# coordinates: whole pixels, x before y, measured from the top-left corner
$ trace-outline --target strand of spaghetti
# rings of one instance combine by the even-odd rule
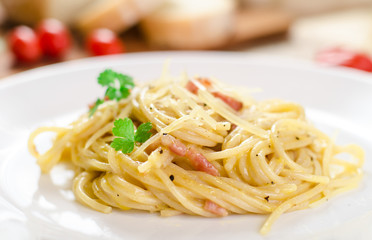
[[[158,141],[159,141],[159,140],[161,136],[158,132],[157,134],[154,135],[144,143],[131,154],[131,157],[135,159],[136,158],[143,152],[144,152],[146,148],[150,146],[152,144]]]
[[[237,172],[239,169],[239,171],[240,176],[243,180],[244,181],[248,183],[254,183],[253,178],[246,169],[249,168],[249,164],[247,160],[248,160],[249,153],[246,153],[241,155],[236,157],[238,157]]]
[[[177,199],[184,207],[197,214],[203,216],[208,217],[212,217],[215,215],[211,213],[210,213],[202,208],[197,206],[190,201],[190,199],[185,198],[178,190],[176,186],[169,179],[167,175],[160,169],[155,169],[154,171],[159,178],[169,190]]]
[[[278,122],[274,123],[271,130],[271,142],[273,143],[275,151],[275,153],[279,156],[284,160],[286,165],[295,171],[302,172],[307,172],[308,170],[296,163],[292,160],[290,158],[286,153],[281,142],[280,142],[277,134],[278,130]]]
[[[326,186],[325,184],[318,184],[317,186],[303,193],[284,202],[278,207],[277,207],[265,222],[262,227],[260,231],[260,233],[264,235],[268,233],[269,232],[271,227],[275,220],[277,220],[279,216],[288,210],[294,205],[302,202],[306,200],[311,198],[317,194],[318,194],[324,190]]]
[[[114,207],[118,207],[117,205],[106,192],[102,189],[101,184],[102,176],[95,178],[92,183],[92,188],[94,195],[102,201],[105,205]]]
[[[110,122],[107,124],[92,135],[86,142],[84,148],[87,149],[99,138],[103,136],[103,135],[111,130],[113,126],[112,122]]]
[[[280,184],[287,182],[284,178],[276,174],[269,166],[266,160],[266,155],[270,154],[272,153],[272,149],[268,147],[271,144],[267,141],[261,141],[255,145],[251,152],[251,157],[255,158],[258,164],[260,169],[262,169],[262,171],[269,180],[269,182],[274,182]]]
[[[352,178],[347,181],[343,181],[343,185],[339,188],[337,188],[333,190],[327,195],[326,195],[318,200],[309,204],[309,207],[312,208],[316,207],[323,203],[327,201],[331,198],[337,195],[355,188],[357,187],[362,179],[362,174],[360,174]]]
[[[187,101],[189,106],[193,109],[200,109],[200,107],[193,99],[190,95],[192,94],[186,90],[186,89],[176,85],[173,85],[172,88],[173,92],[178,96],[186,100]],[[210,116],[206,111],[198,111],[201,117],[212,129],[216,130],[218,125],[217,121]]]
[[[330,172],[329,165],[331,160],[333,149],[333,144],[329,144],[325,149],[322,161],[322,166],[323,174],[326,176],[330,176]]]
[[[350,145],[342,146],[335,146],[334,148],[335,154],[340,154],[338,153],[346,152],[352,155],[357,161],[356,167],[360,167],[363,166],[365,157],[365,153],[363,149],[359,146],[354,144],[348,144]]]
[[[227,158],[232,156],[233,155],[238,155],[243,153],[247,151],[252,148],[252,147],[258,140],[253,137],[250,137],[242,142],[240,145],[233,148],[231,148],[216,152],[205,153],[204,156],[210,161]]]
[[[296,171],[290,171],[286,169],[283,169],[282,172],[283,175],[286,176],[301,180],[309,182],[318,183],[327,184],[331,181],[330,180],[328,176],[319,176],[311,174],[295,172]]]
[[[185,213],[191,215],[196,215],[191,211],[189,210],[179,203],[177,199],[173,197],[173,199],[170,195],[169,192],[160,191],[157,189],[150,186],[146,187],[159,199],[166,204],[172,208],[183,213]]]
[[[214,177],[209,174],[206,174],[202,172],[196,172],[195,174],[201,179],[212,185],[213,185],[217,187],[240,199],[241,199],[255,207],[264,211],[271,212],[272,210],[271,206],[263,199],[264,198],[260,199],[256,198],[256,197],[245,194],[237,189],[232,185],[227,184],[218,178]]]
[[[265,210],[254,207],[252,202],[248,203],[229,194],[217,188],[213,188],[207,185],[198,182],[192,179],[189,173],[173,164],[170,164],[165,170],[170,172],[170,170],[180,176],[174,179],[185,187],[214,202],[220,206],[226,209],[230,210],[234,212],[240,212],[239,208],[248,211],[248,212],[261,213],[265,212]],[[260,207],[266,207],[265,206]]]
[[[68,130],[67,128],[55,127],[39,127],[30,134],[28,141],[28,149],[31,154],[36,158],[39,158],[40,156],[40,155],[37,150],[34,141],[35,143],[35,138],[39,135],[45,132],[54,132],[61,135],[61,134],[65,134]]]
[[[60,159],[65,146],[66,146],[73,132],[69,131],[68,131],[59,136],[59,137],[54,143],[53,148],[50,149],[45,153],[37,158],[37,162],[43,172],[45,173],[49,172],[54,165],[57,164]]]
[[[234,113],[233,113],[225,107],[221,107],[221,101],[215,98],[209,93],[205,91],[198,91],[198,96],[212,108],[215,112],[219,114],[232,123],[237,125],[249,132],[258,136],[262,138],[268,138],[268,134],[264,129],[257,127],[241,118]]]
[[[89,182],[95,177],[92,173],[86,172],[82,172],[74,179],[73,184],[73,191],[75,195],[77,200],[86,205],[98,211],[105,213],[110,213],[113,209],[110,207],[100,203],[96,200],[88,196],[84,189],[88,182]]]

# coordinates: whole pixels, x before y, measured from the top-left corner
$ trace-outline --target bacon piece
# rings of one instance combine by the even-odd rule
[[[180,156],[185,156],[187,152],[187,147],[180,141],[172,136],[171,136],[167,134],[162,136],[161,139],[162,144],[168,147],[171,151]]]
[[[199,82],[207,88],[210,88],[212,85],[211,81],[207,78],[203,77],[198,77],[200,78],[196,78]]]
[[[205,172],[214,176],[219,176],[219,173],[217,169],[206,159],[204,155],[198,152],[194,147],[190,147],[189,149],[179,140],[168,134],[161,137],[161,141],[163,145],[168,147],[172,152],[179,156],[185,157],[183,156],[185,156],[190,160],[191,164],[195,170],[201,171]]]
[[[219,98],[232,108],[237,111],[241,110],[243,106],[243,104],[242,102],[235,99],[229,96],[216,91],[216,92],[211,93],[216,97]]]
[[[186,84],[186,89],[190,91],[191,93],[196,94],[197,94],[198,90],[198,88],[192,81],[188,81],[187,86]],[[198,81],[207,88],[210,88],[212,85],[211,81],[207,78],[196,78],[197,82]]]
[[[189,81],[188,81],[186,85],[186,89],[192,93],[195,94],[198,92],[198,88],[193,82]]]
[[[228,213],[226,209],[213,202],[209,200],[206,200],[204,205],[204,209],[219,216],[223,217],[228,215]]]
[[[186,157],[188,157],[194,169],[205,172],[214,176],[219,176],[219,173],[217,169],[206,159],[204,155],[200,153],[193,147],[192,147],[190,148],[189,148],[186,154]]]
[[[237,100],[234,98],[214,90],[211,90],[212,84],[209,79],[205,78],[197,78],[196,80],[198,81],[208,89],[208,91],[212,93],[215,97],[219,98],[232,108],[237,111],[241,110],[243,106],[243,104],[242,102]],[[199,88],[191,81],[187,81],[189,82],[186,85],[186,89],[190,91],[191,93],[196,94],[197,94]]]

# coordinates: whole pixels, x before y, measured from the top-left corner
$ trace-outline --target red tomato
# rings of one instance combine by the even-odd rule
[[[124,46],[122,42],[120,41],[115,33],[108,29],[102,28],[93,31],[88,37],[86,42],[86,46],[88,50],[92,55],[96,56],[114,54],[123,53],[124,51]]]
[[[343,66],[357,69],[369,72],[372,72],[372,63],[371,59],[368,55],[361,53],[357,53],[347,50],[340,48],[331,48],[333,49],[328,49],[320,52],[316,55],[316,59],[317,61],[325,64],[332,65]]]
[[[30,63],[35,62],[40,59],[41,55],[41,50],[39,42],[37,37],[34,31],[30,28],[26,26],[18,26],[11,32],[8,40],[9,42],[9,46],[18,61],[23,62]]]
[[[54,19],[46,19],[41,22],[38,27],[37,32],[39,37],[42,50],[45,55],[50,57],[59,58],[64,56],[70,48],[71,44],[71,37],[69,31],[63,23],[58,20]]]

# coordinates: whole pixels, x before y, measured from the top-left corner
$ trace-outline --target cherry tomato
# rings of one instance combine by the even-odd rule
[[[92,55],[96,56],[114,54],[123,53],[124,51],[124,46],[115,33],[108,29],[102,28],[93,31],[88,37],[86,42],[86,46],[88,50]]]
[[[40,43],[43,53],[47,56],[56,58],[60,58],[64,56],[70,48],[71,44],[71,37],[68,29],[63,23],[56,19],[46,19],[41,22],[37,28],[37,32],[39,37]]]
[[[370,57],[368,55],[361,53],[352,52],[352,51],[340,48],[332,48],[330,49],[324,50],[320,52],[316,55],[316,59],[317,61],[325,64],[332,65],[343,66],[357,69],[369,72],[372,72],[372,61]]]
[[[21,62],[30,63],[35,62],[40,59],[41,55],[41,50],[38,38],[34,31],[30,28],[26,26],[18,26],[10,33],[8,41],[9,41],[9,46],[18,61]]]

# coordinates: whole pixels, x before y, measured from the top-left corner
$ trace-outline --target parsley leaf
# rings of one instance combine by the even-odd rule
[[[128,140],[130,139],[119,138],[115,138],[111,144],[110,146],[116,150],[117,151],[121,150],[122,152],[126,154],[132,152],[134,148],[134,141]]]
[[[111,100],[115,100],[119,101],[120,99],[127,98],[129,95],[130,94],[129,89],[128,89],[124,87],[120,87],[119,89],[114,87],[108,87],[108,89],[106,91],[105,96],[106,96]]]
[[[103,100],[98,98],[95,103],[94,106],[90,108],[89,113],[89,117],[90,117],[95,113],[98,108],[98,106],[102,104],[104,102]]]
[[[152,126],[151,121],[140,125],[134,134],[134,124],[130,118],[125,118],[123,119],[118,119],[114,121],[114,126],[112,130],[114,136],[118,137],[109,145],[117,151],[121,151],[124,153],[129,153],[133,151],[135,142],[143,143],[144,142],[151,137],[151,132]]]
[[[139,126],[135,134],[134,139],[137,142],[143,143],[151,137],[151,133],[150,131],[152,128],[152,123],[150,122],[146,122],[148,123],[144,123]]]
[[[128,76],[129,75],[124,75],[120,73],[117,73],[116,76],[118,80],[119,81],[121,86],[126,88],[129,89],[133,88],[134,87],[134,83],[132,77]]]
[[[118,119],[114,121],[114,128],[112,129],[114,136],[130,139],[133,141],[134,141],[134,125],[131,119],[127,118],[123,119]]]
[[[116,72],[110,69],[106,69],[106,70],[100,73],[98,77],[98,83],[104,87],[108,87],[107,88],[104,96],[111,100],[115,100],[118,101],[122,99],[127,98],[130,94],[130,89],[134,88],[134,83],[132,77],[119,73]],[[99,103],[97,99],[97,101],[95,105],[89,112],[89,116],[91,117],[97,109],[98,105],[102,104],[104,101],[100,99],[99,98]],[[104,99],[107,100],[106,98]]]
[[[98,78],[98,83],[103,86],[109,86],[113,84],[114,84],[117,73],[110,69],[107,69],[101,73],[100,74]]]

